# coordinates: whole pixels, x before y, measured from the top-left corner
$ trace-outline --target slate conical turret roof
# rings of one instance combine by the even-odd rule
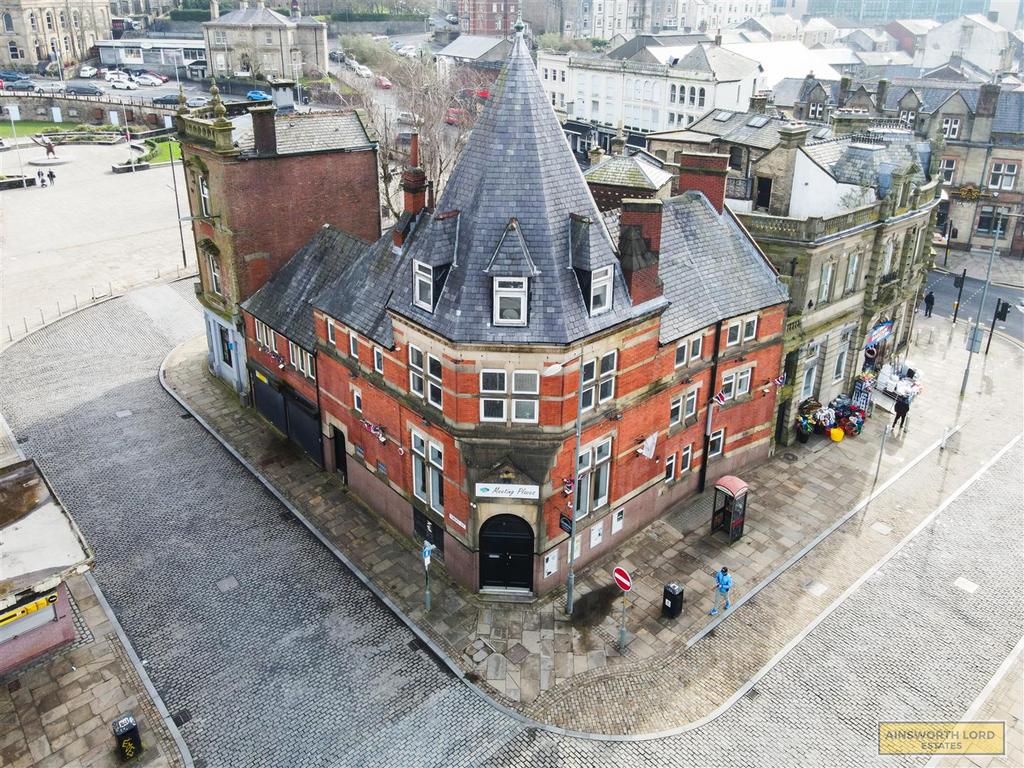
[[[492,98],[477,123],[432,215],[423,213],[408,241],[387,308],[455,342],[532,343],[567,344],[622,322],[634,314],[607,229],[545,93],[522,35],[518,34],[502,72],[491,90]],[[590,318],[579,282],[590,278],[573,268],[570,244],[571,214],[591,220],[589,227],[576,224],[573,246],[576,253],[586,253],[586,269],[612,266],[614,275],[612,309]],[[527,326],[495,326],[492,322],[492,280],[502,276],[529,277]],[[412,304],[412,272],[414,259],[435,267],[436,305],[432,313]]]

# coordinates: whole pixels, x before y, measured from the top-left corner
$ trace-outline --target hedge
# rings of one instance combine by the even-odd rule
[[[418,14],[399,14],[377,13],[354,13],[341,11],[331,13],[330,18],[334,21],[349,21],[353,22],[368,21],[423,21],[425,17]]]
[[[201,22],[210,20],[210,13],[209,9],[171,9],[168,14],[171,20],[178,21],[197,21]]]

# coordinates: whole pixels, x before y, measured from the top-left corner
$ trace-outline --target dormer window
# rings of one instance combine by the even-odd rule
[[[525,326],[527,322],[527,278],[495,277],[493,283],[493,321],[494,325],[519,326]]]
[[[593,271],[592,276],[590,296],[590,316],[595,316],[610,309],[612,296],[612,267],[608,266]]]
[[[430,312],[434,310],[434,297],[433,270],[431,266],[418,261],[413,261],[413,301],[414,305]]]

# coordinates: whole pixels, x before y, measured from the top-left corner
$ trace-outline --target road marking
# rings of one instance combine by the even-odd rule
[[[979,587],[979,585],[963,577],[958,577],[954,582],[954,586],[969,594],[974,594]]]

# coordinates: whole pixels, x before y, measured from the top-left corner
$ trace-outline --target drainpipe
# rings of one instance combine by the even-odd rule
[[[703,493],[706,483],[707,469],[709,458],[708,454],[712,429],[712,417],[714,405],[714,392],[719,365],[719,355],[723,320],[719,320],[716,325],[715,337],[708,397],[707,416],[703,445],[703,450],[698,483],[698,493]]]

